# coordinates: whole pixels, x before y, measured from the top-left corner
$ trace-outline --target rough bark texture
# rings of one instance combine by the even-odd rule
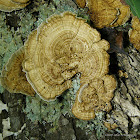
[[[135,135],[139,131],[138,127],[140,124],[139,120],[140,118],[140,76],[140,54],[136,50],[131,47],[129,47],[129,53],[128,55],[124,54],[117,54],[118,64],[123,71],[125,72],[126,76],[118,78],[118,88],[115,93],[115,96],[112,103],[114,104],[114,108],[112,112],[112,117],[114,117],[121,128],[126,134],[130,134]],[[121,120],[123,119],[124,121]]]

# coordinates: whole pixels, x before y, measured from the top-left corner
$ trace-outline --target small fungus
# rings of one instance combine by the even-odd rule
[[[76,0],[76,4],[77,3],[79,7],[84,8],[86,5],[86,0]]]
[[[136,49],[140,51],[140,21],[137,17],[133,17],[132,22],[132,29],[129,30],[129,39],[132,44],[133,44]]]
[[[124,24],[129,18],[130,16],[130,9],[128,5],[126,5],[119,0],[86,0],[86,4],[85,5],[89,8],[89,12],[92,20],[95,26],[95,27],[99,28],[108,27],[116,27],[116,26]],[[77,0],[77,4],[82,8],[85,6],[78,0]]]
[[[23,93],[23,94],[32,96],[36,93],[35,92],[32,88],[30,84],[28,82],[26,78],[26,76],[24,72],[22,70],[22,62],[24,58],[25,55],[24,48],[22,47],[13,54],[6,65],[3,68],[1,78],[1,82],[2,86],[6,89],[11,93]]]
[[[108,128],[108,130],[116,129],[118,126],[116,123],[104,122],[104,126]]]
[[[6,12],[12,12],[10,11],[21,9],[25,7],[29,4],[29,0],[0,0],[0,10]]]
[[[105,111],[109,112],[112,108],[110,101],[112,100],[113,96],[113,92],[116,87],[116,82],[114,78],[111,76],[108,75],[104,76],[102,78],[96,79],[91,80],[88,84],[86,83],[81,86],[77,93],[76,99],[74,104],[72,108],[72,111],[74,115],[78,118],[83,120],[87,120],[94,119],[95,117],[95,112],[98,111]]]

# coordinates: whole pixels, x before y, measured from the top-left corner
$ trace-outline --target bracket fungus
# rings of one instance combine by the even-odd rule
[[[24,58],[25,55],[24,48],[22,47],[13,54],[6,65],[3,68],[1,78],[1,82],[2,86],[10,92],[13,93],[23,93],[23,94],[32,96],[36,93],[35,92],[32,88],[30,84],[28,82],[26,78],[26,76],[24,72],[22,70],[22,62]]]
[[[137,17],[133,17],[132,22],[132,29],[129,30],[129,39],[132,44],[133,44],[136,49],[140,51],[140,21]]]
[[[29,0],[0,0],[0,10],[6,12],[12,12],[10,11],[21,9],[25,7],[29,4]]]
[[[116,87],[116,83],[115,79],[111,76],[110,75],[106,75],[101,78],[91,80],[89,83],[84,83],[80,88],[78,91],[75,102],[72,108],[72,113],[78,118],[83,120],[87,120],[94,119],[95,117],[95,112],[98,111],[105,111],[109,112],[112,108],[111,104],[110,102],[113,97],[113,92]]]
[[[95,29],[91,28],[84,20],[69,12],[66,12],[61,15],[55,15],[48,19],[47,18],[47,22],[43,23],[39,26],[37,30],[33,31],[29,36],[27,41],[25,44],[25,59],[23,63],[23,68],[26,73],[27,79],[37,93],[45,100],[51,100],[62,94],[62,92],[71,87],[71,78],[78,72],[82,73],[81,78],[81,82],[88,82],[92,79],[101,77],[108,73],[109,57],[106,51],[109,49],[109,43],[106,41],[101,39],[99,32]]]
[[[129,18],[130,16],[130,9],[128,5],[126,5],[119,0],[84,0],[84,2],[79,0],[76,0],[78,5],[82,8],[86,6],[87,7],[89,8],[89,12],[92,20],[95,26],[95,27],[99,28],[108,27],[116,27],[116,26],[124,24]],[[86,4],[83,3],[86,1]]]

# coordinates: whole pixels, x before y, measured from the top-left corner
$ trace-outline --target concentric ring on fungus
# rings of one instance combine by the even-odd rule
[[[25,52],[24,47],[22,47],[16,51],[11,57],[7,63],[3,68],[1,76],[1,85],[11,93],[21,93],[26,95],[33,96],[35,95],[35,91],[33,90],[31,86],[28,82],[26,78],[25,72],[22,71],[22,63],[24,59],[25,55]]]
[[[87,84],[88,83],[83,83],[77,93],[76,99],[74,104],[72,108],[72,113],[78,118],[83,120],[87,120],[94,119],[95,117],[95,112],[98,111],[105,111],[109,112],[112,108],[110,101],[112,100],[113,96],[113,92],[116,87],[116,83],[115,79],[111,76],[110,75],[106,75],[101,78],[94,79],[92,80]]]
[[[29,4],[29,0],[0,0],[0,10],[6,12],[12,12],[10,11],[21,9],[25,7]]]
[[[124,4],[121,0],[76,0],[77,4],[82,8],[87,7],[89,8],[89,11],[91,19],[93,22],[94,26],[98,28],[109,27],[115,27],[121,25],[122,25],[129,19],[130,15],[130,10],[129,6]]]
[[[81,82],[88,82],[92,79],[101,77],[108,73],[109,57],[106,51],[109,49],[109,44],[106,40],[101,40],[99,32],[95,29],[91,28],[83,19],[77,17],[73,14],[69,12],[66,12],[61,15],[55,15],[48,19],[47,18],[47,22],[43,23],[39,26],[37,30],[33,31],[29,36],[27,41],[25,44],[25,50],[26,58],[23,64],[24,70],[26,73],[27,78],[29,82],[37,93],[45,100],[51,100],[62,94],[62,92],[71,87],[71,78],[78,72],[82,73],[81,78]]]

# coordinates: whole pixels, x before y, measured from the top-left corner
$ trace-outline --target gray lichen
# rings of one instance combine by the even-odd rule
[[[105,137],[105,133],[107,130],[108,129],[104,126],[103,122],[105,115],[103,112],[96,112],[96,116],[94,120],[87,121],[81,120],[77,120],[76,122],[76,126],[86,130],[86,132],[92,134],[95,129],[96,133],[97,139],[101,139],[101,138]]]
[[[46,122],[51,124],[53,127],[57,127],[58,126],[58,122],[61,115],[69,115],[67,116],[71,117],[73,116],[71,112],[71,108],[74,102],[76,96],[75,92],[79,89],[80,81],[79,77],[75,76],[72,80],[72,88],[71,88],[63,93],[63,95],[61,95],[61,101],[58,97],[55,101],[50,102],[44,101],[37,95],[34,97],[26,97],[26,109],[25,107],[24,111],[27,115],[28,119],[29,119],[34,122],[35,121],[40,121],[38,122],[46,121]]]

